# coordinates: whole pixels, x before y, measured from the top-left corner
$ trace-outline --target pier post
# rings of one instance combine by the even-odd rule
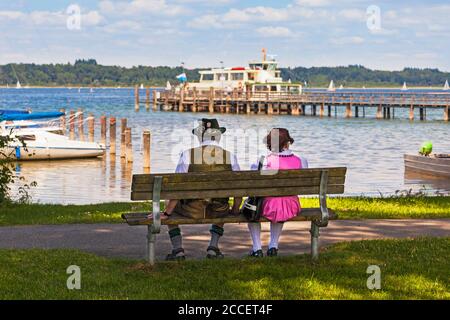
[[[357,106],[355,106],[355,117],[358,118],[359,116],[359,107]]]
[[[74,110],[70,110],[69,117],[69,135],[71,140],[73,140],[75,137],[75,114]]]
[[[295,115],[298,116],[299,114],[299,104],[297,103],[292,103],[291,106],[291,115]]]
[[[306,107],[303,103],[301,106],[302,114],[304,117],[306,114]]]
[[[267,106],[267,114],[272,115],[273,113],[273,105],[272,103],[268,103]]]
[[[409,120],[412,121],[414,120],[414,106],[411,104],[409,112]]]
[[[192,112],[197,112],[197,90],[194,86],[193,91],[193,97]]]
[[[106,116],[102,115],[100,118],[101,130],[101,144],[106,145],[106,129],[107,131],[106,124]]]
[[[95,119],[93,114],[91,113],[89,113],[87,121],[88,121],[88,132],[89,142],[94,142],[95,126]]]
[[[84,120],[83,111],[82,109],[78,109],[78,130],[79,140],[84,141],[85,137],[84,136]]]
[[[346,107],[345,117],[347,118],[351,118],[352,116],[352,106],[351,104],[347,104]]]
[[[62,131],[63,135],[65,135],[66,131],[66,120],[65,109],[63,108],[59,110],[61,112],[65,114],[60,117],[60,127]]]
[[[144,171],[149,171],[145,173],[149,173],[150,169],[151,143],[151,134],[150,130],[144,130],[143,133],[143,165]]]
[[[133,156],[132,139],[132,135],[131,128],[126,128],[125,133],[126,151],[126,159],[128,163],[134,162],[133,161]]]
[[[153,100],[153,110],[156,111],[157,111],[158,107],[158,91],[155,89],[152,90]]]
[[[250,114],[251,110],[251,104],[248,100],[246,103],[246,114]]]
[[[331,105],[328,105],[328,111],[327,109],[328,113],[328,117],[331,117]]]
[[[323,103],[320,107],[319,114],[320,117],[322,118],[324,115],[324,105]]]
[[[120,156],[121,158],[125,158],[126,156],[126,144],[125,133],[127,126],[127,120],[126,118],[122,118],[121,121],[121,141],[120,152]]]
[[[442,120],[446,121],[449,121],[449,109],[450,107],[447,105],[448,106],[444,107],[444,119]]]
[[[387,118],[390,119],[391,117],[391,108],[389,107],[387,107]]]
[[[379,119],[383,118],[382,107],[382,105],[379,105],[377,109],[376,118]]]
[[[116,153],[116,119],[115,117],[111,117],[110,120],[110,128],[109,132],[110,136],[110,153],[111,155],[115,155]]]
[[[419,108],[420,114],[420,119],[422,122],[425,118],[424,112],[424,108],[422,107]]]
[[[209,98],[209,104],[208,109],[209,113],[213,113],[214,111],[214,104],[215,96],[214,87],[210,87]]]
[[[135,110],[138,111],[139,111],[140,104],[139,91],[139,87],[137,84],[135,87]]]
[[[150,105],[150,90],[147,86],[146,91],[146,110],[149,111]]]
[[[184,92],[184,87],[181,87],[179,95],[179,104],[178,111],[180,112],[184,112],[184,96],[185,90]]]

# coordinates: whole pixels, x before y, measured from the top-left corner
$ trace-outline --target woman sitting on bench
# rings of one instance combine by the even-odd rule
[[[273,197],[265,197],[261,206],[261,215],[271,221],[269,250],[267,252],[267,256],[277,256],[278,252],[278,244],[284,222],[298,215],[301,209],[298,196]],[[288,130],[284,128],[273,128],[265,138],[264,141],[270,153],[266,158],[266,163],[262,168],[272,170],[300,169],[308,167],[308,162],[304,158],[294,155],[289,147],[294,141],[290,135]],[[261,223],[258,222],[254,223],[249,223],[248,226],[253,242],[253,249],[249,256],[253,257],[263,257],[263,253],[260,236],[261,232]],[[251,166],[254,169],[258,166]]]

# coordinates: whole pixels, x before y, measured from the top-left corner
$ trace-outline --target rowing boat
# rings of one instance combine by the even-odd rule
[[[417,155],[413,155],[405,154],[404,156],[405,168],[405,172],[413,172],[418,173],[425,174],[438,177],[450,177],[450,154],[435,154],[428,156]]]

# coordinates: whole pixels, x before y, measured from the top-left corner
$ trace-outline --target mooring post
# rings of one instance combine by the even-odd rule
[[[126,128],[125,133],[126,151],[127,149],[126,155],[126,159],[128,163],[134,162],[133,161],[133,156],[132,139],[132,135],[131,128]]]
[[[110,128],[109,132],[110,138],[110,154],[115,155],[116,153],[116,119],[115,117],[111,117],[110,120]]]
[[[424,114],[424,108],[422,107],[419,108],[420,114],[420,120],[423,121],[425,117]]]
[[[69,135],[71,140],[73,140],[75,137],[75,114],[74,110],[70,110],[69,117]]]
[[[88,132],[89,142],[94,142],[95,128],[95,119],[93,114],[91,113],[89,113],[87,121],[88,123]]]
[[[272,115],[273,113],[273,104],[271,103],[267,103],[267,114]]]
[[[359,107],[357,106],[355,106],[355,117],[358,118],[359,116]]]
[[[442,120],[446,121],[449,121],[449,108],[448,104],[445,108],[444,106],[444,119]]]
[[[147,86],[146,91],[146,110],[149,111],[150,107],[150,90]]]
[[[251,104],[248,100],[246,103],[246,114],[250,114],[251,110]]]
[[[84,121],[83,110],[80,108],[77,113],[78,113],[78,130],[79,140],[84,141]]]
[[[64,136],[66,132],[66,120],[65,109],[63,108],[59,110],[60,112],[64,113],[60,118],[60,127],[63,134]]]
[[[324,115],[324,105],[322,102],[322,105],[320,106],[319,115],[321,119]]]
[[[126,158],[126,142],[125,133],[127,126],[127,120],[126,118],[122,118],[121,121],[121,140],[120,153],[120,157],[122,158]]]
[[[214,111],[214,104],[215,96],[214,87],[210,87],[209,98],[209,104],[208,109],[209,113],[213,113]]]
[[[193,89],[193,99],[192,108],[192,112],[197,112],[197,89],[195,86]]]
[[[153,110],[156,111],[157,111],[158,107],[158,96],[159,92],[155,89],[152,90],[153,100]]]
[[[107,131],[106,124],[106,116],[102,115],[100,118],[101,132],[101,144],[106,145],[106,129]]]
[[[382,107],[382,105],[379,105],[377,109],[376,118],[379,119],[383,118]]]
[[[150,130],[144,130],[143,133],[143,158],[144,156],[143,162],[144,173],[149,173],[150,169],[151,145],[151,134]]]
[[[346,106],[346,110],[345,117],[347,118],[351,118],[352,116],[352,104],[347,104]]]
[[[183,112],[184,110],[184,87],[181,87],[180,89],[178,102],[179,104],[178,110],[179,112]]]
[[[303,117],[304,116],[306,115],[306,105],[302,104],[301,107]]]
[[[328,105],[328,117],[331,117],[331,105]]]
[[[139,111],[140,103],[139,90],[139,86],[137,85],[135,85],[135,110],[138,111]]]

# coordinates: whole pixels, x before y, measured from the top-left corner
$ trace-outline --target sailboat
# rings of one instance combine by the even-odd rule
[[[143,88],[144,90],[144,85],[142,83],[140,86],[141,91]]]
[[[444,91],[448,91],[449,89],[449,84],[447,79],[446,81],[443,88]]]
[[[19,80],[18,79],[16,86],[17,89],[20,89],[22,87]]]
[[[169,91],[173,88],[172,87],[169,81],[167,81],[166,86],[166,90]]]
[[[90,89],[90,93],[94,93],[94,89],[91,87]]]
[[[334,84],[334,82],[335,81],[331,80],[328,88],[327,91],[334,92],[336,90]]]
[[[342,84],[339,86],[340,91],[341,90],[344,88]]]
[[[408,89],[405,81],[401,90],[403,91],[407,91]]]

